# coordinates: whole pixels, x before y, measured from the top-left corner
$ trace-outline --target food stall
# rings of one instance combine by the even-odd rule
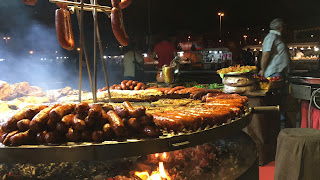
[[[292,65],[293,69],[299,71],[304,70],[315,71],[319,70],[319,43],[317,42],[308,42],[306,43],[288,43],[287,46],[288,46],[292,61]],[[249,47],[254,54],[256,62],[257,60],[258,53],[256,52],[262,51],[262,45],[250,45],[243,47],[243,50],[247,50]]]
[[[255,113],[268,112],[277,110],[278,106],[266,107],[253,107],[246,94],[226,93],[221,90],[195,86],[189,87],[172,84],[172,72],[170,79],[164,70],[165,87],[148,85],[144,83],[131,80],[124,80],[119,84],[109,85],[108,77],[105,69],[106,87],[97,87],[97,81],[91,77],[87,57],[85,57],[92,92],[83,91],[81,85],[81,73],[79,73],[79,90],[69,87],[44,91],[40,88],[26,82],[11,84],[0,80],[1,126],[0,150],[1,176],[5,179],[15,178],[22,179],[57,179],[64,178],[77,179],[92,178],[113,180],[126,179],[159,180],[178,179],[258,179],[258,153],[254,141],[240,130],[247,127]],[[98,8],[100,13],[111,9],[104,6],[57,0],[50,0],[50,2],[67,4],[76,9],[80,6],[89,11]],[[208,51],[207,57],[211,54],[211,60],[229,58],[222,53]],[[79,72],[81,72],[83,54],[86,54],[85,47],[80,40],[80,61]],[[127,41],[117,33],[116,37],[122,45],[126,45]],[[96,56],[94,62],[94,74],[97,73]],[[61,45],[65,48],[71,48],[69,43]],[[240,75],[247,73],[251,74],[250,70],[246,72],[240,71]],[[226,80],[224,84],[235,85]],[[240,93],[251,93],[248,91]],[[248,74],[244,75],[249,78]]]

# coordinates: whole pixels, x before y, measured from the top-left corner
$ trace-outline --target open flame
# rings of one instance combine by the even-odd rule
[[[171,179],[164,167],[164,166],[163,162],[159,162],[159,166],[157,170],[158,171],[153,171],[150,176],[149,173],[147,171],[139,172],[134,172],[136,173],[134,174],[143,180],[171,180]]]

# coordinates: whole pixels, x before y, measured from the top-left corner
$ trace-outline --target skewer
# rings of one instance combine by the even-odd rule
[[[95,7],[93,12],[94,26],[94,93],[95,95],[93,96],[94,100],[94,103],[97,103],[97,99],[96,95],[97,91],[97,11]],[[97,0],[94,0],[94,5],[98,4],[97,3]]]
[[[84,49],[83,50],[85,57],[87,69],[88,74],[91,88],[92,93],[92,95],[94,91],[93,86],[92,77],[90,68],[89,59],[85,43],[84,35],[83,33],[79,35],[82,36],[82,48],[81,46],[79,47]],[[81,29],[80,24],[81,24],[80,21],[81,16],[80,13],[80,9],[76,10],[76,13],[79,26],[79,30]],[[76,1],[78,0],[73,0]],[[81,49],[80,50],[81,52]]]
[[[110,102],[112,102],[111,95],[109,87],[109,84],[107,72],[105,62],[103,57],[104,57],[102,44],[101,39],[100,33],[99,30],[99,26],[97,22],[95,25],[96,27],[97,32],[96,30],[96,32],[99,46],[100,54],[102,62],[105,78],[108,94],[109,103]],[[94,0],[91,0],[91,3],[93,3],[92,1]]]
[[[68,6],[68,8],[72,13],[76,10],[80,10],[82,8],[79,6]],[[99,12],[103,12],[108,14],[112,11],[110,10],[108,10],[98,9],[97,7],[97,11]],[[82,10],[87,11],[94,11],[94,8],[83,7],[85,8]]]
[[[81,102],[81,98],[82,84],[82,67],[83,53],[83,49],[84,48],[80,48],[79,63],[79,102]],[[83,35],[83,10],[84,0],[81,0],[81,10],[80,15],[81,13],[80,18],[80,43],[79,41],[80,47],[83,47],[82,46],[83,38],[82,33]]]
[[[96,8],[101,10],[106,11],[106,12],[111,10],[111,8],[107,6],[94,5],[92,4],[83,3],[83,7],[84,9],[87,8],[92,8],[92,10],[91,11],[95,10],[93,8]],[[78,6],[80,9],[81,3],[80,1],[80,3],[78,2],[67,1],[61,0],[48,0],[53,3],[58,3],[72,5]]]

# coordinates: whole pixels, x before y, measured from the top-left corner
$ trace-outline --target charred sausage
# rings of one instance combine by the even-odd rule
[[[111,0],[113,8],[112,7],[111,14],[111,24],[113,32],[116,38],[121,45],[126,46],[129,44],[129,38],[125,30],[123,20],[123,16],[122,11],[119,4],[120,4],[120,0]]]
[[[73,112],[75,107],[75,104],[70,103],[68,104],[64,104],[66,105],[59,106],[51,110],[49,114],[49,118],[51,121],[56,122],[60,121],[64,115],[69,114]]]
[[[57,104],[56,104],[51,106],[50,106],[42,110],[36,115],[33,118],[30,123],[30,130],[35,131],[33,132],[38,132],[42,129],[43,129],[49,118],[49,112],[53,109],[61,105]]]
[[[80,132],[75,130],[71,128],[69,128],[67,134],[66,132],[66,137],[68,141],[77,142],[81,140],[81,134]]]
[[[45,105],[38,105],[40,106],[35,106],[27,109],[25,113],[26,120],[27,119],[32,120],[34,116],[40,112],[42,110],[48,106]]]
[[[117,115],[118,115],[122,118],[128,117],[129,116],[129,112],[123,105],[119,105],[117,106],[116,106],[114,111],[115,111]]]
[[[29,107],[26,107],[20,110],[8,120],[8,121],[3,124],[2,124],[1,128],[4,132],[8,133],[18,129],[17,124],[17,122],[21,120],[26,118],[25,115],[26,110],[31,106],[27,106]]]
[[[20,132],[21,131],[27,131],[29,128],[30,124],[30,120],[28,119],[23,119],[17,122],[17,126]]]
[[[72,126],[74,130],[80,131],[85,129],[86,125],[86,122],[85,124],[84,120],[79,119],[75,116],[73,120]]]
[[[107,112],[108,118],[108,120],[113,130],[117,136],[126,136],[127,134],[126,129],[122,120],[115,112],[116,111],[111,110]]]
[[[95,142],[100,142],[104,141],[104,135],[103,131],[99,130],[95,130],[97,131],[93,131],[92,136],[92,140]]]
[[[128,111],[130,116],[135,117],[135,118],[140,117],[144,115],[146,110],[144,106],[140,106],[133,108],[131,104],[129,103],[131,102],[125,101],[124,100],[123,105]]]
[[[128,126],[132,129],[136,131],[138,131],[141,127],[141,123],[139,119],[135,118],[130,118],[127,123]]]
[[[74,49],[75,46],[74,41],[70,16],[70,14],[68,10],[61,8],[59,9],[57,9],[55,13],[55,24],[57,36],[59,42],[62,48],[63,48],[70,51]]]

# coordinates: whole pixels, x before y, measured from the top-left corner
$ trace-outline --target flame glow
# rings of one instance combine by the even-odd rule
[[[147,171],[139,172],[135,172],[135,175],[142,179],[143,180],[171,180],[170,176],[169,176],[164,167],[164,166],[163,162],[159,162],[159,166],[157,171],[153,171],[150,176],[149,173]]]

